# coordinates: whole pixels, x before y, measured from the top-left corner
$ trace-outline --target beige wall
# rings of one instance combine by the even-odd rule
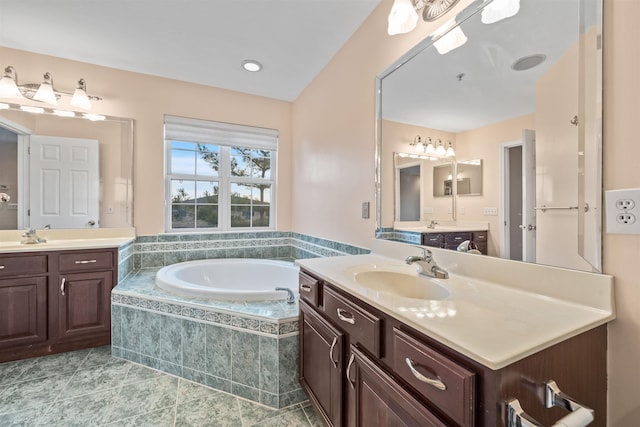
[[[278,129],[280,133],[278,157],[277,229],[287,231],[291,226],[291,170],[291,103],[226,90],[161,78],[9,49],[0,47],[0,53],[4,66],[12,65],[18,70],[20,83],[39,82],[44,72],[49,71],[54,78],[56,89],[72,92],[78,79],[82,77],[86,80],[88,93],[102,96],[105,100],[94,103],[93,112],[109,115],[134,119],[135,136],[134,169],[134,223],[138,235],[150,235],[164,232],[164,162],[163,115],[167,114]]]
[[[638,113],[640,109],[640,49],[637,44],[640,39],[640,3],[636,0],[605,0],[604,53],[604,97],[603,101],[604,129],[603,143],[604,151],[604,189],[633,188],[640,187],[640,174],[638,170],[638,160],[640,156],[640,145],[638,141]],[[604,255],[603,262],[604,272],[615,276],[615,292],[618,318],[609,326],[609,417],[611,426],[622,427],[640,425],[640,276],[639,272],[640,248],[640,235],[605,235],[603,243]]]

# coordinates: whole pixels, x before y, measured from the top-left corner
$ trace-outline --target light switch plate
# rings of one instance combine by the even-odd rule
[[[497,216],[498,214],[498,209],[495,207],[485,207],[483,210],[483,215],[486,216]]]
[[[369,202],[363,202],[362,205],[362,217],[363,219],[367,219],[370,217],[369,210]]]

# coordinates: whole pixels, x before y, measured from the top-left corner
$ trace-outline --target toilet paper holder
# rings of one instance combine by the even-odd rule
[[[554,380],[550,380],[545,383],[544,388],[544,403],[546,408],[557,407],[563,408],[571,412],[555,423],[552,427],[581,427],[590,424],[594,417],[594,410],[579,403],[561,391]],[[518,399],[509,399],[506,406],[507,427],[544,427],[538,422],[526,413],[522,408]]]

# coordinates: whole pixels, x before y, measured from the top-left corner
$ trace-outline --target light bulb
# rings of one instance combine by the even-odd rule
[[[395,0],[388,17],[388,34],[391,35],[408,33],[416,27],[418,19],[418,15],[411,0]]]

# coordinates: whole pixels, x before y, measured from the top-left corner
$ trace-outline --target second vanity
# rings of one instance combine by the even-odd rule
[[[88,235],[80,230],[69,231],[45,230],[41,236],[46,242],[34,244],[20,244],[20,235],[12,236],[5,231],[0,242],[0,362],[50,354],[110,344],[111,330],[110,294],[118,279],[118,247],[131,241],[133,235],[102,237],[103,231],[91,230]],[[113,234],[113,229],[105,232]]]
[[[420,249],[406,244],[376,240],[370,255],[297,260],[302,270],[300,278],[300,379],[303,387],[328,426],[418,425],[423,426],[508,426],[534,419],[541,425],[552,425],[561,420],[584,426],[593,416],[592,426],[606,426],[606,323],[615,317],[613,307],[613,279],[608,276],[433,249],[433,255],[439,266],[449,271],[449,279],[428,279],[418,275],[415,266],[404,264],[405,257],[419,255]]]

